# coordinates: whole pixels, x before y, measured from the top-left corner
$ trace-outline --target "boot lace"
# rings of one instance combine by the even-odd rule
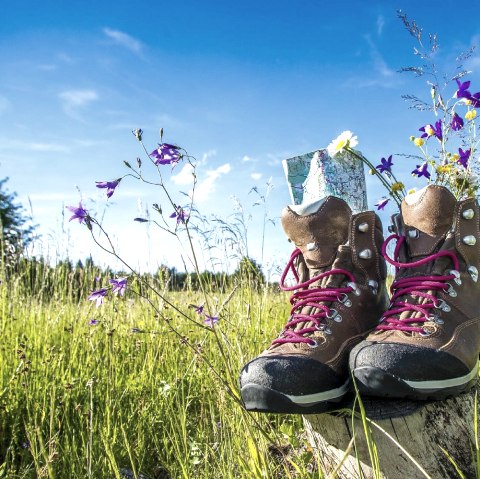
[[[330,270],[317,275],[306,281],[301,282],[294,263],[295,259],[302,254],[300,249],[295,248],[280,279],[280,288],[285,291],[296,291],[290,298],[291,307],[289,320],[279,337],[272,341],[272,345],[288,343],[306,343],[313,348],[318,344],[313,338],[304,337],[317,331],[328,331],[324,323],[325,318],[331,319],[335,317],[337,312],[323,303],[332,303],[336,301],[346,301],[347,294],[357,290],[354,276],[346,270],[339,268]],[[328,287],[324,288],[319,286],[309,288],[310,285],[324,278],[337,274],[345,275],[349,281],[346,287]],[[293,286],[285,286],[285,280],[290,271],[298,282]],[[311,312],[307,314],[301,311],[306,307],[312,307]],[[300,323],[304,323],[303,327],[297,328]]]
[[[390,288],[392,295],[389,309],[385,312],[376,330],[394,330],[416,332],[425,335],[430,333],[422,326],[426,321],[442,322],[431,310],[438,309],[448,312],[450,308],[446,302],[436,297],[436,292],[450,293],[453,289],[449,281],[459,281],[459,263],[455,254],[450,251],[440,251],[413,262],[405,263],[398,261],[399,252],[406,238],[396,234],[392,234],[383,242],[382,253],[386,261],[396,267],[396,273],[400,269],[412,268],[432,262],[441,257],[450,257],[455,268],[447,275],[434,275],[416,276],[401,278],[394,281]],[[391,240],[397,240],[393,259],[389,257],[386,250]],[[405,296],[412,298],[425,298],[421,304],[413,304],[407,301]],[[401,319],[396,317],[407,311],[414,314]]]

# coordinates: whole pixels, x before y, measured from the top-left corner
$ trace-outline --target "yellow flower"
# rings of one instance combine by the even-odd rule
[[[425,144],[425,140],[424,142],[423,138],[414,138],[413,143],[414,141],[415,146],[420,147],[424,145]]]
[[[415,193],[417,191],[416,188],[412,188],[407,191],[407,195],[409,195]]]
[[[437,173],[441,174],[442,173],[450,173],[452,170],[452,165],[439,165],[436,169]]]
[[[391,190],[394,192],[400,191],[404,188],[404,184],[401,182],[396,182],[391,185]]]
[[[476,110],[472,109],[473,110],[469,110],[465,115],[465,119],[471,121],[475,119],[477,114]]]

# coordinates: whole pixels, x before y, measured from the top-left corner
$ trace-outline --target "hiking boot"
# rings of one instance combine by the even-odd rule
[[[383,253],[388,262],[396,267],[396,274],[391,289],[391,303],[374,332],[351,351],[350,367],[360,391],[369,395],[427,400],[443,399],[469,389],[477,379],[480,347],[480,286],[478,272],[480,260],[479,207],[474,198],[457,201],[450,191],[443,187],[431,185],[404,198],[401,207],[401,213],[393,217],[395,233],[387,239],[383,247]],[[397,241],[392,260],[386,253],[387,246],[393,240]]]
[[[388,302],[385,289],[386,265],[380,253],[383,238],[381,221],[372,211],[353,214],[346,202],[332,196],[312,203],[287,207],[282,214],[282,225],[288,237],[296,246],[281,278],[280,285],[283,290],[294,292],[290,299],[291,314],[285,327],[269,348],[243,368],[240,378],[241,395],[246,409],[267,412],[300,413],[315,413],[334,409],[349,389],[348,355],[353,346],[362,341],[376,325]],[[297,284],[291,286],[285,285],[288,272],[292,272]]]

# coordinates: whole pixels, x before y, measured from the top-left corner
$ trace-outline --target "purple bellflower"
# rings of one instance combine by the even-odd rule
[[[219,321],[219,317],[217,316],[210,316],[205,314],[204,324],[208,326],[212,327]]]
[[[383,198],[379,200],[375,205],[376,206],[378,210],[383,210],[388,202],[391,200],[387,198]]]
[[[416,169],[411,172],[412,175],[419,177],[419,178],[423,176],[428,179],[429,179],[431,175],[430,174],[428,170],[428,164],[429,163],[425,162],[421,164],[423,165],[416,165]]]
[[[155,165],[165,165],[170,164],[174,165],[180,161],[181,157],[179,147],[167,143],[159,144],[158,148],[151,152],[150,155],[154,160]]]
[[[424,133],[421,136],[421,138],[426,138],[431,136],[435,136],[439,141],[441,141],[443,137],[442,128],[442,122],[443,121],[439,120],[434,124],[436,125],[429,124],[422,127],[418,129]]]
[[[110,181],[96,182],[96,187],[99,188],[103,188],[107,189],[107,198],[110,198],[113,194],[116,188],[119,184],[121,180],[121,178],[118,179],[113,181]]]
[[[452,119],[450,125],[453,130],[456,131],[460,130],[464,125],[464,122],[462,118],[456,113],[455,112]]]
[[[99,324],[99,320],[93,319],[92,319],[87,323],[91,326],[94,326],[98,324]]]
[[[455,94],[454,97],[459,98],[463,98],[470,99],[471,95],[468,89],[470,86],[471,81],[461,82],[460,83],[459,79],[456,79],[457,85],[458,85],[458,89]]]
[[[462,165],[465,169],[468,168],[468,161],[470,157],[471,153],[471,149],[470,149],[463,151],[462,147],[461,149],[460,147],[458,151],[459,157],[459,159],[457,161],[458,164]]]
[[[122,278],[114,279],[110,279],[109,281],[112,286],[112,293],[116,294],[120,296],[124,296],[127,284],[127,279],[128,278],[124,277]]]
[[[177,224],[181,223],[185,223],[185,222],[188,218],[188,214],[180,207],[178,207],[175,212],[174,212],[168,217],[172,218],[176,218]]]
[[[95,301],[96,303],[96,307],[98,307],[102,305],[104,301],[106,295],[108,291],[106,288],[101,288],[101,289],[94,291],[89,295],[87,299],[91,301]]]
[[[78,207],[72,206],[67,206],[66,209],[73,213],[69,220],[70,221],[77,219],[78,219],[79,223],[82,223],[87,220],[88,216],[88,214],[87,210],[83,207],[81,202],[80,202]]]
[[[392,155],[391,155],[387,158],[389,159],[381,158],[381,162],[380,164],[376,166],[377,170],[381,173],[387,172],[391,172],[391,168],[393,165],[392,159]]]

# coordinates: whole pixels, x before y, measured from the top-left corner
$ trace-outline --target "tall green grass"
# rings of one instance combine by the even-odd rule
[[[167,303],[150,293],[147,298],[156,309],[131,292],[124,298],[115,298],[98,308],[82,294],[77,298],[68,282],[74,282],[73,276],[60,272],[57,277],[43,278],[53,288],[41,288],[41,277],[52,272],[33,263],[24,263],[37,271],[22,271],[0,285],[0,478],[119,478],[122,467],[155,478],[227,478],[322,477],[303,438],[300,417],[248,414],[240,407],[237,389],[237,375],[244,363],[266,347],[286,318],[287,306],[284,295],[271,290],[239,287],[232,292],[213,294],[211,300],[221,312],[221,320],[213,329],[194,326],[198,315],[188,305],[202,303],[201,295],[195,292],[169,293]],[[35,275],[37,287],[32,295],[21,279]],[[192,312],[190,321],[178,313],[176,307]]]

